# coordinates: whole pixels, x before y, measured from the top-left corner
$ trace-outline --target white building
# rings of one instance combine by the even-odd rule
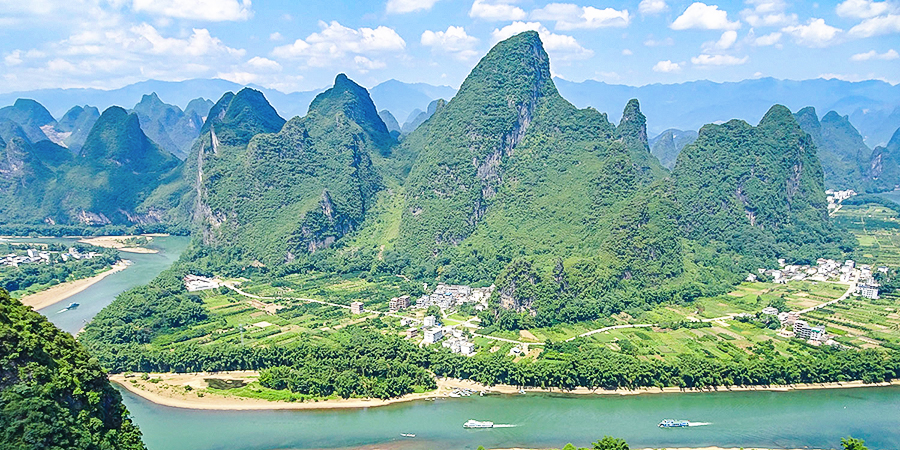
[[[460,343],[460,353],[466,356],[471,356],[475,354],[475,350],[474,343],[466,341]]]
[[[770,307],[763,308],[762,313],[762,314],[767,315],[778,316],[778,312],[779,313],[778,309],[770,306]]]
[[[353,314],[362,314],[363,312],[363,303],[361,302],[355,301],[357,302],[352,302],[350,306],[351,312]]]
[[[428,344],[433,344],[439,341],[443,338],[443,329],[439,327],[434,327],[430,328],[425,328],[424,333],[423,343]]]
[[[431,315],[424,317],[424,321],[423,323],[424,327],[434,327],[436,324],[436,317],[432,315]]]
[[[862,296],[866,298],[873,299],[878,299],[879,295],[878,286],[866,285],[864,284],[857,286],[857,293]]]
[[[800,320],[795,320],[793,327],[795,337],[806,340],[810,339],[811,333],[811,329],[808,325],[806,321]]]

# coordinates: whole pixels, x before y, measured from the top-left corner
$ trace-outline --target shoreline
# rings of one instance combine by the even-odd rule
[[[518,387],[507,385],[487,387],[471,381],[455,379],[437,379],[438,389],[429,393],[411,394],[387,400],[371,399],[336,399],[313,402],[286,402],[206,393],[201,397],[194,391],[177,390],[189,385],[193,389],[204,389],[202,378],[209,377],[242,378],[258,376],[258,372],[248,371],[228,372],[179,374],[150,374],[151,378],[162,378],[161,382],[154,384],[134,377],[126,378],[124,374],[109,375],[109,379],[129,392],[157,405],[184,409],[245,411],[250,410],[319,410],[375,407],[427,399],[448,398],[451,391],[461,388],[474,390],[492,394],[520,394]],[[866,384],[861,381],[834,383],[801,384],[785,386],[738,386],[699,390],[684,390],[677,387],[604,390],[590,390],[582,387],[571,391],[530,388],[523,389],[527,393],[547,393],[578,396],[582,395],[621,396],[648,394],[668,394],[740,392],[758,391],[781,392],[807,390],[887,387],[900,385],[900,379],[889,382]]]
[[[40,310],[61,302],[72,296],[81,292],[108,276],[121,271],[128,267],[128,264],[123,261],[118,261],[107,270],[101,273],[91,277],[71,281],[55,285],[45,290],[24,296],[18,300],[25,305],[31,307],[36,311]]]
[[[159,252],[158,250],[142,247],[129,247],[123,242],[126,240],[139,237],[143,237],[147,238],[148,242],[152,242],[153,237],[160,236],[157,234],[146,234],[142,235],[110,236],[83,237],[77,241],[80,243],[105,248],[115,249],[122,252],[146,254],[154,254]]]

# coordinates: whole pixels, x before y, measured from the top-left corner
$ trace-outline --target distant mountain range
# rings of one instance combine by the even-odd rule
[[[653,137],[668,129],[695,130],[708,123],[720,123],[736,118],[757,123],[773,103],[783,104],[794,112],[810,105],[820,111],[835,111],[841,115],[848,115],[870,148],[886,144],[900,124],[900,87],[876,80],[858,82],[818,79],[798,81],[765,78],[723,83],[699,81],[676,84],[656,84],[638,87],[610,84],[595,81],[573,82],[557,78],[555,82],[561,95],[578,107],[591,107],[611,115],[630,99],[638,98],[648,119],[648,131]],[[164,102],[183,107],[196,98],[217,99],[226,91],[236,92],[246,86],[220,79],[194,79],[176,82],[149,80],[113,90],[85,89],[48,89],[0,94],[0,105],[11,105],[19,98],[34,99],[44,105],[55,117],[59,117],[74,105],[92,105],[102,110],[114,105],[128,108],[140,102],[144,95],[154,93]],[[389,80],[370,88],[370,96],[379,111],[388,110],[396,118],[400,127],[416,119],[415,110],[426,111],[430,102],[442,98],[449,101],[457,91],[451,87]],[[305,115],[311,100],[325,88],[287,94],[276,90],[250,85],[254,89],[261,91],[282,117],[289,118]]]

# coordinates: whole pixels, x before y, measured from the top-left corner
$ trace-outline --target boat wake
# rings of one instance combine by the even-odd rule
[[[495,424],[494,423],[493,428],[509,428],[516,427],[516,425],[512,424]]]
[[[711,423],[703,422],[689,422],[689,425],[690,427],[701,426],[711,425]]]

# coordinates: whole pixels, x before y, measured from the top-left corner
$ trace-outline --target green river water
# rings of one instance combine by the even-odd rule
[[[123,390],[124,401],[142,431],[149,450],[250,450],[352,448],[383,449],[474,449],[480,445],[490,448],[530,447],[535,448],[560,447],[569,442],[584,447],[606,434],[627,439],[632,448],[651,447],[693,447],[838,448],[841,437],[852,436],[865,439],[870,449],[900,449],[900,387],[774,392],[661,394],[630,396],[577,396],[528,394],[508,396],[491,396],[411,402],[382,407],[351,410],[297,411],[197,411],[156,406]],[[40,311],[67,332],[75,332],[123,290],[146,283],[171,264],[187,246],[187,238],[171,237],[153,239],[159,254],[122,254],[135,263],[123,272],[113,274],[64,302],[80,302],[79,309],[58,313],[66,305],[57,305]],[[707,424],[683,429],[660,429],[655,425],[665,417]],[[463,430],[462,425],[467,419],[488,420],[511,427],[477,430]],[[400,433],[415,433],[416,438],[401,438]]]

